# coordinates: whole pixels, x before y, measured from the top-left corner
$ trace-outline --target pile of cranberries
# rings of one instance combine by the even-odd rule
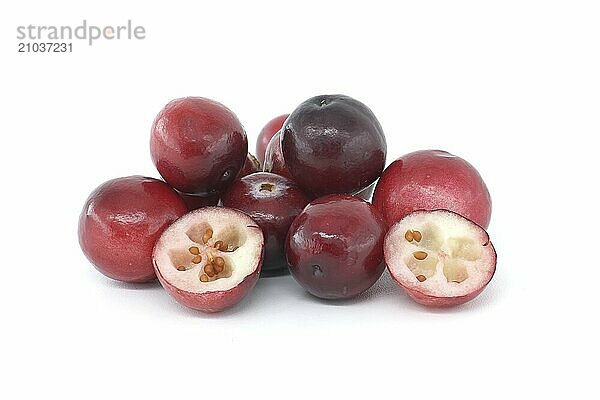
[[[85,203],[79,221],[79,242],[84,253],[101,274],[125,282],[146,282],[158,279],[167,292],[183,305],[205,312],[217,312],[237,304],[253,287],[260,277],[288,273],[312,295],[325,299],[344,299],[359,295],[375,283],[387,267],[392,277],[415,301],[428,306],[442,307],[464,303],[479,294],[491,280],[496,267],[496,253],[485,230],[491,218],[491,199],[485,184],[476,169],[463,159],[441,150],[423,150],[404,155],[386,167],[387,146],[383,129],[372,111],[361,102],[344,95],[322,95],[305,100],[291,113],[274,118],[259,132],[255,157],[249,154],[246,132],[235,114],[222,104],[205,98],[191,97],[170,101],[157,115],[151,128],[150,149],[153,162],[164,180],[134,176],[108,180],[92,192]]]

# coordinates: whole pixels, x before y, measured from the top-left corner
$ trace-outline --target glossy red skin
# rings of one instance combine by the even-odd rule
[[[296,108],[287,119],[282,130],[281,143],[283,157],[292,177],[305,192],[320,196],[327,194],[340,193],[354,194],[366,188],[380,176],[384,168],[387,148],[384,133],[377,119],[368,107],[358,101],[347,96],[337,95],[325,95],[311,98]]]
[[[233,112],[218,102],[198,97],[188,97],[171,101],[157,116],[152,127],[150,146],[153,161],[162,177],[172,186],[181,192],[197,194],[212,194],[223,191],[236,177],[243,166],[248,152],[247,137],[241,124]]]
[[[290,226],[296,217],[309,202],[309,199],[294,182],[287,178],[271,173],[261,172],[246,176],[234,182],[221,198],[224,206],[238,209],[246,213],[259,225],[263,232],[265,243],[265,255],[262,270],[264,275],[279,275],[287,271],[287,266],[284,249],[286,236]],[[272,191],[260,191],[261,184],[270,184],[275,186]]]
[[[164,230],[175,220],[189,211],[183,201],[171,187],[160,180],[138,176],[131,176],[107,181],[94,190],[87,199],[80,216],[78,232],[80,245],[84,253],[93,265],[102,273],[110,278],[126,282],[147,282],[156,279],[152,261],[152,252],[154,244]]]
[[[450,297],[438,297],[427,295],[417,291],[407,289],[400,284],[400,282],[396,281],[412,299],[418,303],[427,307],[442,308],[452,307],[460,305],[465,303],[473,299],[479,295],[485,288],[485,286],[478,290],[474,292],[464,296]]]
[[[281,149],[281,145],[280,140],[281,135],[279,131],[273,137],[267,148],[263,168],[264,172],[270,172],[293,180],[293,179],[285,163]]]
[[[248,294],[255,285],[259,277],[260,271],[260,264],[253,273],[249,275],[238,285],[226,291],[222,291],[199,293],[194,293],[179,289],[167,282],[156,267],[156,274],[161,284],[170,295],[179,303],[193,309],[206,313],[213,313],[220,312],[237,304]]]
[[[411,153],[401,157],[388,166],[379,180],[373,198],[373,203],[382,213],[386,222],[390,226],[412,212],[418,210],[427,210],[446,209],[457,213],[485,228],[489,225],[491,214],[491,198],[486,185],[476,169],[466,161],[445,151],[435,150],[425,150]]]
[[[385,268],[383,261],[383,242],[386,228],[380,213],[369,203],[357,197],[348,195],[329,195],[317,199],[309,204],[292,223],[286,241],[286,254],[291,274],[307,291],[318,297],[326,299],[341,299],[354,297],[368,289],[378,280]]]
[[[248,153],[245,161],[243,167],[238,174],[237,179],[251,174],[257,172],[261,171],[261,167],[260,163],[252,154]]]
[[[267,148],[266,159],[263,168],[265,172],[271,172],[276,174],[293,180],[283,158],[283,155],[281,151],[280,138],[280,133],[278,132],[272,139]],[[375,183],[373,183],[355,195],[369,202],[375,189]],[[309,196],[314,199],[314,195]]]
[[[259,134],[257,139],[256,146],[256,155],[259,161],[264,164],[266,150],[272,138],[282,127],[289,114],[284,114],[270,120],[262,129]]]
[[[285,164],[281,150],[280,137],[280,132],[278,132],[272,139],[267,148],[266,157],[263,170],[266,172],[271,172],[276,174],[293,180],[293,179],[289,170]],[[367,201],[370,200],[374,191],[376,183],[375,182],[370,185],[355,195]],[[311,200],[315,198],[315,195],[310,195]]]
[[[185,203],[189,211],[204,207],[210,206],[214,206],[218,204],[220,198],[220,194],[200,195],[190,194],[179,192],[178,193]]]

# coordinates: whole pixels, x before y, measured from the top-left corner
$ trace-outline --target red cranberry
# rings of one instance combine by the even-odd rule
[[[341,299],[356,296],[371,287],[381,275],[384,269],[383,258],[383,244],[385,232],[385,225],[379,212],[369,203],[354,196],[346,195],[328,195],[315,200],[308,205],[293,222],[288,233],[286,243],[286,254],[290,271],[295,279],[309,292],[318,297],[328,299]]]
[[[272,138],[282,127],[289,114],[285,114],[274,118],[271,120],[263,127],[258,136],[256,146],[256,154],[261,163],[264,163],[265,159],[265,155],[266,149]]]
[[[127,282],[147,282],[156,278],[152,261],[152,252],[154,244],[164,230],[174,221],[188,211],[184,202],[170,186],[159,180],[138,176],[132,176],[107,181],[94,190],[87,199],[79,219],[79,240],[82,250],[94,266],[105,275],[114,279]]]
[[[489,225],[491,214],[491,197],[483,180],[475,168],[465,160],[444,151],[434,150],[424,150],[415,152],[402,156],[387,167],[377,185],[373,198],[373,203],[382,213],[386,222],[390,226],[412,212],[418,210],[427,210],[446,209],[459,214],[485,228]]]
[[[200,97],[189,97],[171,101],[157,116],[153,124],[150,145],[152,158],[160,174],[171,186],[185,193],[210,194],[223,191],[236,177],[244,164],[248,149],[247,137],[241,124],[233,112],[218,102]]]
[[[378,121],[369,108],[360,102],[347,96],[339,95],[324,95],[314,97],[304,102],[294,110],[286,121],[282,131],[281,146],[286,165],[295,181],[307,192],[317,196],[333,193],[357,193],[373,183],[382,173],[386,157],[386,143],[383,131]]]
[[[261,172],[246,176],[234,182],[221,198],[224,206],[238,209],[246,213],[259,225],[263,232],[265,240],[265,256],[262,269],[263,274],[270,275],[280,274],[287,271],[284,249],[285,240],[288,230],[294,219],[310,201],[294,182],[284,177],[270,173]]]

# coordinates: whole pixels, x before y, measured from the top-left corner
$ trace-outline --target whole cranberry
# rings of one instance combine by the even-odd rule
[[[309,200],[306,196],[294,182],[284,177],[271,173],[259,172],[244,177],[234,182],[221,198],[224,206],[238,209],[246,213],[259,225],[263,232],[265,241],[265,256],[262,269],[263,275],[277,275],[287,271],[284,248],[285,240],[288,230],[294,219],[302,210],[308,204]]]
[[[79,219],[78,233],[80,245],[84,253],[93,265],[102,273],[111,278],[126,282],[147,282],[156,278],[152,261],[152,253],[155,242],[170,224],[188,211],[183,201],[171,187],[162,181],[156,179],[139,176],[131,176],[107,181],[94,190],[86,201]]]
[[[286,121],[282,131],[281,144],[283,157],[293,179],[307,192],[318,196],[334,193],[347,193],[354,194],[364,189],[376,180],[381,174],[385,165],[386,153],[386,140],[382,129],[377,119],[370,109],[362,103],[350,97],[341,95],[322,95],[311,98],[299,105],[290,115]]]
[[[429,210],[446,209],[459,214],[473,221],[484,228],[488,227],[491,216],[491,198],[486,185],[477,170],[469,163],[463,159],[444,151],[436,150],[424,150],[407,154],[401,157],[388,166],[379,180],[373,198],[373,203],[382,213],[386,222],[390,226],[412,212],[418,210]]]
[[[171,101],[157,116],[152,127],[150,146],[153,161],[162,177],[172,186],[182,192],[197,194],[211,194],[222,192],[236,177],[244,164],[248,150],[247,137],[241,124],[233,112],[218,102],[200,97],[188,97]]]
[[[285,163],[281,149],[281,145],[280,141],[281,133],[277,132],[273,137],[270,142],[267,148],[263,168],[264,172],[271,172],[288,178],[293,179]]]
[[[329,195],[313,200],[296,218],[289,229],[286,241],[286,254],[291,274],[311,294],[324,299],[342,299],[356,296],[371,287],[381,275],[385,267],[383,263],[383,244],[386,227],[381,215],[371,204],[357,197],[348,195]]]
[[[266,149],[272,138],[282,127],[289,114],[284,114],[270,120],[262,129],[259,134],[257,139],[256,146],[256,154],[261,163],[264,163],[265,159],[265,155]]]

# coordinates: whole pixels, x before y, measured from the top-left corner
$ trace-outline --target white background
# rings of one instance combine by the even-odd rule
[[[399,3],[301,0],[291,3],[205,1],[126,4],[122,1],[82,2],[36,1],[1,5],[1,92],[2,249],[1,398],[226,398],[518,398],[523,397],[598,398],[598,269],[598,154],[594,140],[600,132],[600,13],[596,1],[424,1]],[[158,176],[149,157],[149,128],[156,113],[172,98],[196,94],[218,100],[234,110],[247,129],[251,149],[262,124],[312,96],[325,93],[346,93],[368,104],[379,118],[389,140],[388,162],[409,151],[439,147],[466,158],[479,169],[493,196],[493,215],[489,231],[499,255],[496,276],[482,295],[471,303],[448,311],[428,310],[414,304],[384,275],[375,287],[354,301],[328,304],[307,296],[291,277],[262,279],[244,302],[226,313],[207,316],[182,308],[157,285],[125,285],[107,279],[94,270],[79,249],[76,235],[78,214],[89,192],[106,179],[134,174]],[[130,19],[147,29],[145,41],[75,42],[73,54],[17,54],[17,25],[79,25],[84,18],[95,25],[119,25]]]

